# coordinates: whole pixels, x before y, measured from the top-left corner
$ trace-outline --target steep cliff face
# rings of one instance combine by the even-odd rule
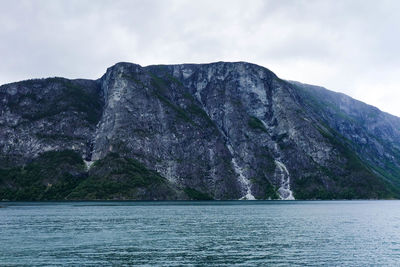
[[[102,92],[98,81],[82,80],[69,80],[62,78],[48,78],[50,79],[32,80],[9,84],[0,87],[0,167],[14,166],[19,163],[24,163],[46,151],[71,149],[79,151],[84,158],[90,157],[91,149],[91,141],[96,125],[101,118],[103,103]]]
[[[381,111],[375,107],[366,104],[351,98],[343,94],[331,92],[321,87],[303,84],[296,82],[290,82],[296,87],[294,88],[302,97],[302,103],[305,108],[309,109],[312,114],[336,132],[340,134],[340,138],[344,140],[352,150],[356,152],[362,159],[375,173],[379,174],[389,180],[398,187],[400,184],[400,174],[399,170],[400,162],[400,118]]]
[[[97,81],[56,79],[34,80],[0,86],[0,140],[1,162],[0,198],[12,198],[13,193],[22,190],[23,184],[12,182],[22,178],[24,167],[40,159],[46,151],[75,151],[87,165],[72,177],[82,177],[70,190],[59,198],[76,199],[246,199],[379,198],[398,197],[400,185],[400,119],[348,97],[318,87],[280,80],[274,73],[260,66],[243,62],[231,63],[220,62],[207,64],[160,65],[144,67],[129,63],[119,63],[108,69],[105,75]],[[40,178],[41,190],[50,190],[46,179]],[[65,183],[70,176],[66,175],[52,182]]]

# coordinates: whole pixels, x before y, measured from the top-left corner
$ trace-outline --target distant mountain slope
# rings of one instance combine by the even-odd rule
[[[342,94],[335,93],[319,87],[281,80],[274,73],[260,66],[244,62],[207,64],[160,65],[144,67],[129,63],[119,63],[109,68],[104,76],[96,81],[53,78],[12,83],[0,86],[0,199],[275,199],[399,198],[400,188],[400,119]],[[78,160],[58,160],[66,155]]]
[[[303,97],[304,101],[304,105],[311,109],[317,117],[338,133],[345,141],[374,172],[393,183],[396,187],[400,186],[400,118],[381,111],[375,107],[371,106],[340,93],[336,93],[317,86],[303,84],[296,82],[292,82],[296,89]]]

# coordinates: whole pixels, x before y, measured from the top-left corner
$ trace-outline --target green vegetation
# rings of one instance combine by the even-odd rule
[[[317,91],[313,92],[313,93],[308,89],[294,84],[290,84],[291,86],[296,88],[297,90],[303,97],[310,106],[314,108],[317,112],[320,111],[328,110],[334,113],[336,117],[342,118],[344,120],[350,121],[354,121],[354,119],[342,111],[338,105],[332,102],[329,102],[326,97],[322,95]]]
[[[209,194],[201,192],[195,189],[187,187],[187,188],[184,189],[184,191],[188,196],[190,199],[195,200],[213,200],[213,199]]]
[[[279,194],[278,196],[277,189],[269,182],[264,185],[265,190],[265,194],[264,199],[279,199]]]
[[[6,169],[0,169],[0,199],[17,200],[47,200],[64,199],[85,177],[83,160],[79,154],[69,149],[64,151],[56,151],[46,152],[42,154],[34,160],[25,166]]]
[[[167,79],[168,79],[172,82],[179,86],[183,87],[183,86],[182,82],[177,79],[173,76],[167,73],[166,75]]]
[[[356,171],[354,170],[366,172],[368,174],[373,175],[367,167],[353,151],[347,146],[345,144],[351,142],[348,140],[337,140],[342,136],[338,133],[337,133],[332,129],[325,125],[324,127],[329,130],[327,131],[325,130],[317,126],[316,126],[321,135],[327,139],[342,155],[346,160],[346,169],[352,171]]]
[[[394,185],[400,185],[400,181],[399,176],[400,172],[399,168],[390,162],[384,162],[384,168],[366,160],[361,160],[369,157],[360,156],[356,153],[365,153],[363,148],[359,145],[346,138],[323,122],[319,122],[315,127],[320,133],[339,153],[339,157],[333,168],[324,168],[320,167],[320,173],[315,173],[295,180],[294,192],[296,198],[301,199],[319,198],[320,199],[342,199],[365,198],[392,198],[400,195],[399,191]],[[310,89],[305,87],[294,85],[290,85],[295,87],[304,100],[306,105],[319,116],[321,112],[333,118],[339,118],[350,124],[358,123],[356,118],[343,112],[335,101],[331,97],[328,92]],[[378,113],[374,110],[365,115],[376,118]],[[380,143],[385,146],[386,141],[379,140]],[[329,190],[326,181],[330,181]],[[384,148],[389,151],[391,146]]]
[[[262,166],[262,168],[254,168],[259,171],[253,176],[255,177],[250,178],[252,184],[256,186],[259,189],[255,192],[263,192],[262,194],[258,193],[256,196],[257,199],[278,199],[279,197],[277,191],[277,187],[276,189],[266,177],[273,177],[276,167],[275,160],[273,156],[266,146],[262,148],[262,149],[258,150],[255,156],[259,161],[259,166]]]
[[[114,153],[109,154],[103,159],[95,162],[89,173],[85,170],[85,166],[81,156],[77,152],[69,150],[63,151],[53,151],[44,153],[25,166],[5,169],[0,169],[0,199],[29,201],[34,200],[107,199],[149,199],[158,198],[162,196],[166,199],[174,196],[175,192],[170,187],[167,180],[154,171],[149,170],[143,165],[136,160],[120,156]]]
[[[185,92],[182,95],[185,100],[189,102],[189,104],[185,104],[185,107],[183,108],[175,104],[167,97],[169,88],[174,87],[183,87],[183,84],[177,79],[168,73],[167,74],[167,69],[162,66],[159,66],[155,69],[159,72],[162,72],[162,79],[158,76],[151,72],[147,73],[151,76],[151,85],[154,90],[151,91],[156,97],[170,109],[174,111],[178,118],[183,120],[189,123],[194,126],[198,127],[199,126],[194,120],[195,116],[203,119],[211,126],[216,127],[215,123],[210,119],[206,112],[202,109],[196,104],[196,100],[189,93]],[[128,74],[124,74],[123,77],[145,88],[149,88],[139,80],[132,75]]]
[[[380,158],[381,164],[382,162],[384,166],[371,163],[369,165],[372,170],[391,182],[394,185],[398,188],[400,188],[400,168],[398,167],[400,164],[400,151],[387,141],[376,137],[373,138],[378,141],[384,148],[384,149],[394,156],[394,160],[390,161],[384,158]],[[362,147],[355,144],[352,145],[359,151],[362,151]]]
[[[298,178],[294,180],[294,195],[296,199],[347,199],[394,198],[398,193],[393,188],[390,183],[385,182],[383,179],[373,172],[369,165],[361,160],[354,151],[350,149],[350,141],[344,138],[324,124],[324,128],[317,126],[316,127],[324,138],[325,138],[337,149],[342,160],[342,166],[338,166],[342,171],[328,168],[320,167],[320,173],[311,174]],[[326,185],[326,181],[331,181],[329,188]]]
[[[40,82],[53,83],[57,83],[62,87],[61,93],[55,94],[56,95],[55,99],[41,99],[39,110],[32,112],[22,114],[23,117],[32,121],[54,116],[63,112],[72,111],[76,111],[84,114],[85,118],[88,122],[93,124],[97,122],[101,115],[101,109],[102,103],[100,97],[93,93],[86,91],[85,88],[71,81],[61,78],[52,78]],[[22,101],[22,97],[19,101]]]
[[[124,78],[129,80],[135,83],[136,84],[138,84],[142,86],[143,87],[145,87],[143,83],[139,80],[134,77],[134,75],[130,74],[128,74],[124,73],[123,75],[122,73],[122,78]]]
[[[261,130],[262,131],[267,132],[267,130],[263,124],[258,118],[251,116],[248,122],[248,125],[252,128],[257,130]]]
[[[191,123],[192,125],[196,126],[195,122],[193,121],[185,110],[178,106],[174,104],[165,96],[167,91],[168,86],[165,82],[169,82],[164,80],[151,73],[150,74],[151,78],[152,76],[151,83],[152,85],[155,89],[153,93],[157,98],[176,113],[178,118],[182,119],[187,122]]]
[[[324,200],[335,199],[359,199],[382,198],[390,198],[393,196],[384,191],[370,191],[361,185],[363,187],[358,187],[355,185],[343,185],[336,188],[330,188],[329,190],[324,186],[321,175],[312,175],[310,176],[306,176],[295,180],[295,188],[294,197],[297,199],[320,199]]]
[[[190,123],[195,126],[196,125],[192,119],[189,116],[185,110],[174,104],[167,98],[158,92],[155,92],[155,96],[161,101],[165,104],[171,109],[174,110],[177,115],[177,117],[182,119],[185,121]]]
[[[253,184],[260,188],[264,193],[264,195],[260,196],[256,196],[258,200],[259,199],[279,199],[279,196],[277,192],[277,188],[274,187],[266,178],[262,177],[254,177],[250,179],[252,183]]]
[[[134,159],[123,157],[116,153],[110,153],[104,158],[95,162],[90,171],[89,178],[78,185],[68,197],[70,199],[152,199],[152,196],[165,194],[165,198],[173,196],[173,191],[169,186],[167,180],[154,171],[149,170],[142,164]]]
[[[188,111],[194,116],[196,116],[202,118],[206,121],[208,125],[213,127],[214,129],[218,129],[214,121],[211,120],[211,119],[205,111],[196,104],[191,104],[190,106],[189,104]]]
[[[157,98],[158,98],[171,109],[174,110],[178,117],[188,122],[194,126],[198,127],[199,125],[192,119],[196,117],[204,119],[210,126],[216,127],[215,123],[210,119],[206,112],[197,105],[195,100],[192,95],[184,92],[182,95],[185,100],[189,102],[184,109],[174,104],[165,96],[167,92],[167,88],[173,85],[180,87],[184,87],[182,83],[174,77],[166,73],[165,74],[165,79],[162,79],[150,73],[152,80],[152,86],[156,89],[154,93]]]
[[[63,97],[69,99],[68,104],[71,105],[72,109],[76,110],[76,111],[85,113],[87,120],[91,123],[96,123],[100,118],[101,112],[100,112],[102,104],[98,96],[92,95],[85,91],[82,87],[75,85],[69,81],[65,81],[64,84],[65,88]]]

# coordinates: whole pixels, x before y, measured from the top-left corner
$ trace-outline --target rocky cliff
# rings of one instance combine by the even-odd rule
[[[398,198],[400,190],[400,119],[342,94],[332,92],[320,87],[282,80],[266,68],[243,62],[230,63],[219,62],[208,64],[161,65],[144,67],[129,63],[119,63],[113,66],[98,80],[72,80],[57,78],[24,81],[0,86],[0,199],[21,200],[60,199],[307,199],[378,198]]]

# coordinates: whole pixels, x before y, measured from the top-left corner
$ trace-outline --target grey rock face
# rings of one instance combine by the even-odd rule
[[[36,80],[4,85],[0,89],[0,148],[3,167],[25,163],[43,151],[69,149],[77,150],[89,164],[102,159],[111,153],[117,153],[125,157],[135,159],[167,179],[172,187],[183,192],[189,188],[206,194],[216,199],[321,198],[379,198],[396,197],[400,186],[400,119],[341,94],[334,93],[322,88],[281,80],[274,73],[260,66],[243,62],[231,63],[220,62],[208,64],[163,65],[143,67],[129,63],[119,63],[108,69],[105,75],[97,81],[56,79]]]
[[[291,82],[297,91],[303,98],[302,102],[305,108],[309,109],[309,112],[315,116],[326,125],[335,130],[349,145],[368,165],[375,173],[387,178],[397,186],[399,185],[400,171],[399,173],[400,159],[400,118],[381,111],[375,107],[363,103],[343,94],[329,91],[324,88],[316,86],[304,84],[297,82]]]
[[[0,167],[14,164],[23,163],[41,153],[46,151],[71,149],[79,151],[85,158],[90,157],[91,149],[91,140],[97,123],[101,116],[103,103],[100,87],[97,81],[83,80],[69,80],[62,78],[50,78],[39,80],[31,80],[9,84],[0,87]]]

